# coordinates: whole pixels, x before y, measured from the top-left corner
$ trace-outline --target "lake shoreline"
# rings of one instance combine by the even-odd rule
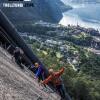
[[[89,6],[94,8],[93,9],[93,15],[91,9],[91,8],[87,10],[88,7],[88,5],[83,5],[83,6],[78,5],[72,5],[73,9],[65,12],[63,13],[63,17],[62,18],[59,22],[59,24],[66,26],[71,25],[78,25],[82,27],[89,28],[94,28],[95,30],[99,30],[100,32],[100,21],[98,17],[99,13],[99,12],[96,13],[96,10],[99,11],[100,7],[99,5],[100,5],[99,3],[97,6],[97,7],[94,7],[95,6],[92,4],[93,5],[90,4]],[[73,6],[74,6],[76,7],[74,8]],[[99,9],[95,9],[97,8]],[[94,14],[95,12],[96,14]],[[87,16],[84,16],[85,15]]]

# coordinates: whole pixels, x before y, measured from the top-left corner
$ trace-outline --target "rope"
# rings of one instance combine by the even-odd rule
[[[1,30],[1,34],[8,42],[9,43],[15,45],[16,45],[13,41],[2,28]]]

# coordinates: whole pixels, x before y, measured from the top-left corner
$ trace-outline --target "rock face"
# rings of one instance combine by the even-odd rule
[[[32,3],[34,3],[34,7],[29,7],[31,8],[26,7],[20,8],[5,8],[1,6],[1,8],[8,17],[13,23],[18,22],[18,23],[21,22],[19,23],[23,22],[21,23],[29,22],[27,23],[31,22],[29,23],[36,21],[42,20],[48,22],[52,22],[52,23],[56,22],[60,22],[59,21],[62,17],[62,13],[63,11],[71,9],[72,8],[68,6],[68,7],[63,4],[60,0],[31,0]],[[1,2],[6,2],[9,0],[3,0],[5,1],[0,1]]]
[[[11,55],[8,54],[5,50],[0,47],[0,100],[43,100],[41,99],[46,100],[60,100],[58,96],[54,93],[53,94],[51,93],[44,92],[38,84],[33,78],[29,77],[29,71],[28,74],[23,71],[22,72],[20,68],[17,67],[19,66],[15,64],[11,59]]]

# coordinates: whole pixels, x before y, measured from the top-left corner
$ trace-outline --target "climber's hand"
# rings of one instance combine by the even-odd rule
[[[36,75],[35,77],[34,75],[34,79],[37,79]]]
[[[39,86],[43,86],[42,81],[40,81],[39,84]]]
[[[35,75],[34,78],[37,82],[38,80],[38,79]]]
[[[43,86],[44,85],[42,80],[41,82],[40,80],[40,84]]]

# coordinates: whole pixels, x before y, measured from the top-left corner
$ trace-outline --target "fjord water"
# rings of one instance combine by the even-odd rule
[[[67,3],[68,6],[68,4],[73,7],[73,9],[63,13],[63,17],[59,23],[63,25],[68,25],[69,24],[73,25],[77,25],[77,24],[84,27],[93,28],[98,29],[100,32],[100,3],[80,3],[82,4],[78,3],[79,4],[75,3]]]

